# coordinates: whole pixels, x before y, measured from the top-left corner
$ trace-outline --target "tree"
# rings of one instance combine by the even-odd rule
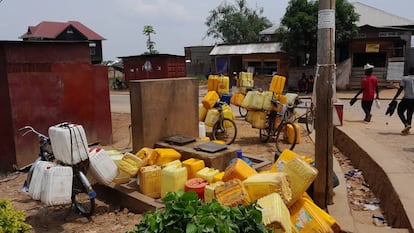
[[[291,0],[281,21],[281,24],[276,33],[282,45],[282,49],[293,56],[302,58],[302,65],[316,64],[317,32],[319,1],[297,0]],[[354,7],[345,0],[336,0],[336,13],[335,17],[336,39],[337,44],[341,43],[349,39],[358,32],[358,28],[355,23],[355,22],[359,20],[359,15],[354,11]]]
[[[249,9],[245,0],[235,0],[235,5],[230,5],[225,1],[219,5],[216,9],[210,11],[210,15],[206,18],[205,24],[208,28],[206,35],[220,40],[225,43],[238,43],[259,42],[259,32],[271,26],[271,22],[265,17],[261,16],[263,12],[263,8]]]
[[[154,49],[156,43],[155,42],[151,40],[151,34],[156,34],[156,33],[153,27],[149,25],[145,25],[143,30],[143,34],[147,36],[147,43],[146,41],[147,48],[149,52],[145,52],[144,54],[156,54],[160,53],[158,51]]]

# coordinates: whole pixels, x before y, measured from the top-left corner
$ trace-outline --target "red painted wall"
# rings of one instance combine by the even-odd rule
[[[21,167],[28,165],[36,158],[38,151],[38,139],[33,135],[22,136],[16,131],[21,127],[29,124],[41,132],[47,134],[49,126],[63,122],[73,122],[83,125],[89,143],[98,142],[105,145],[110,142],[112,131],[107,70],[106,66],[94,65],[90,64],[89,48],[87,43],[52,42],[22,42],[0,41],[0,100],[4,107],[0,114],[0,141],[4,142],[0,148],[0,172],[10,171],[14,165]]]
[[[185,57],[181,56],[165,54],[155,54],[151,55],[147,55],[126,57],[122,57],[124,65],[125,78],[128,83],[131,80],[158,79],[165,78],[172,78],[185,77],[186,75]],[[147,60],[151,63],[152,70],[148,72],[144,69],[144,65]]]

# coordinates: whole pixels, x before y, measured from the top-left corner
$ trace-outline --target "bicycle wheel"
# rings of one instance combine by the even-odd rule
[[[225,142],[225,144],[229,145],[233,143],[234,142],[237,135],[237,128],[235,123],[233,120],[226,118],[225,117],[222,121],[218,121],[213,127],[212,135],[214,140],[221,140]]]
[[[267,117],[266,122],[266,127],[262,129],[259,129],[259,137],[260,141],[264,143],[268,142],[271,137],[274,133],[273,126],[274,128],[273,124],[271,124],[269,117]]]
[[[307,131],[309,134],[313,132],[314,128],[315,119],[314,115],[314,111],[312,109],[308,109],[305,116],[306,117],[306,121],[305,122]]]
[[[95,200],[96,195],[95,191],[91,192],[81,180],[81,175],[85,176],[79,172],[78,174],[74,174],[73,180],[72,201],[77,211],[83,216],[88,217],[93,215],[95,210],[95,205],[96,207]]]
[[[296,135],[296,127],[293,123],[289,122],[285,122],[281,125],[279,125],[276,135],[276,148],[280,153],[284,151],[286,149],[293,150],[296,144],[296,140],[298,135]]]
[[[244,118],[245,117],[247,116],[247,109],[241,106],[239,106],[239,112],[240,116]]]

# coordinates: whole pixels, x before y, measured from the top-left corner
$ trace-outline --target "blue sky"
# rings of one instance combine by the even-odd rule
[[[184,46],[212,45],[214,41],[209,38],[204,38],[207,28],[204,23],[210,11],[218,6],[223,0],[73,0],[69,1],[65,0],[4,0],[0,2],[0,40],[21,40],[17,38],[25,33],[29,26],[34,26],[43,21],[54,21],[65,22],[71,20],[77,20],[104,37],[103,48],[104,60],[113,60],[120,56],[139,55],[146,51],[146,38],[142,33],[144,25],[152,25],[157,33],[152,38],[156,43],[155,48],[161,53],[184,55]],[[412,10],[414,10],[414,0],[399,0],[395,1],[385,0],[358,0],[360,2],[371,6],[414,21]],[[285,12],[289,0],[247,0],[250,8],[263,7],[265,16],[273,23],[278,23]],[[231,0],[228,0],[227,3],[235,3]]]

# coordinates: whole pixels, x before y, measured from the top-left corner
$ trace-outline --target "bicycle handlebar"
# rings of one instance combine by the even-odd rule
[[[35,130],[33,127],[29,126],[25,126],[23,127],[19,129],[18,128],[18,132],[21,132],[22,136],[24,136],[29,133],[31,132],[36,134],[39,138],[43,138],[47,139],[48,137],[41,133]]]

